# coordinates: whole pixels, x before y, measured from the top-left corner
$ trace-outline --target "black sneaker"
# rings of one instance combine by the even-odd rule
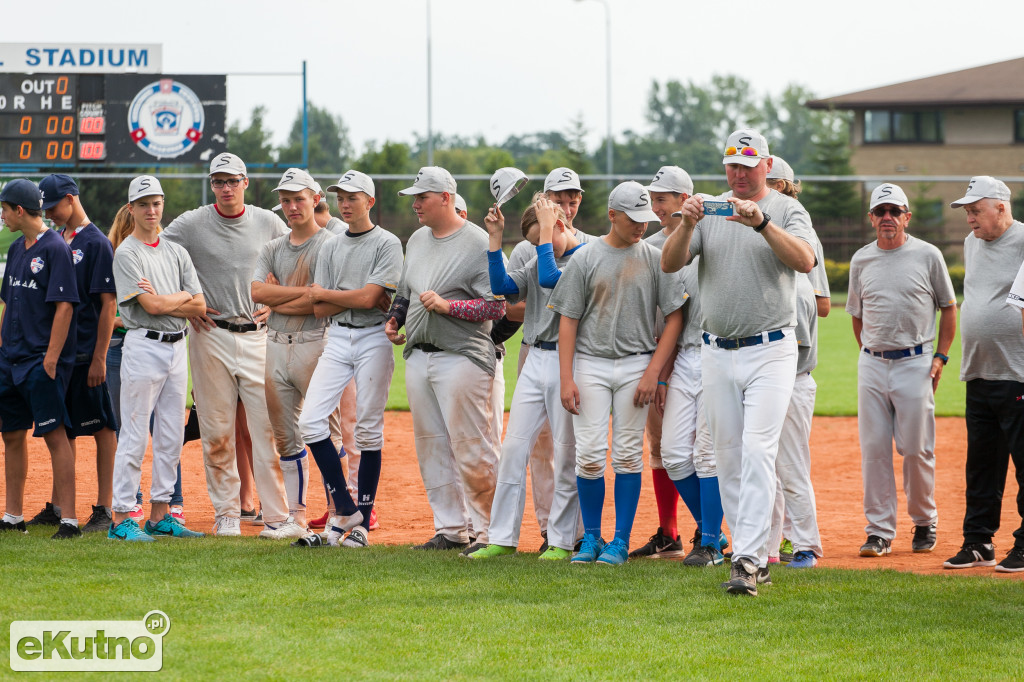
[[[549,548],[548,540],[546,530],[541,533],[543,539],[543,543],[538,551],[542,554]]]
[[[319,533],[310,533],[302,537],[291,543],[291,547],[306,548],[322,547],[326,546],[325,540],[323,538]]]
[[[683,564],[687,566],[697,566],[701,567],[721,565],[724,561],[724,558],[717,546],[708,545],[694,548],[683,560]]]
[[[757,584],[768,585],[772,585],[769,567],[767,566],[757,569],[756,580]]]
[[[995,568],[996,572],[1012,573],[1024,571],[1024,547],[1017,547],[1015,546],[999,564]]]
[[[912,542],[912,549],[914,553],[925,553],[933,551],[936,545],[936,525],[932,524],[927,526],[914,526],[914,534]]]
[[[60,525],[61,519],[52,502],[47,502],[43,510],[38,513],[30,520],[25,524],[29,526],[35,525],[54,526]]]
[[[965,543],[961,548],[957,555],[947,560],[943,564],[944,568],[953,569],[976,567],[986,567],[995,565],[995,559],[994,546],[990,543]]]
[[[454,541],[439,533],[426,542],[412,548],[418,550],[437,550],[464,549],[469,546],[469,542]]]
[[[682,544],[679,536],[672,538],[664,534],[660,526],[656,533],[649,538],[649,542],[641,547],[629,553],[628,557],[632,559],[637,558],[663,558],[678,557],[682,555]]]
[[[82,533],[81,529],[76,525],[60,523],[56,532],[51,537],[51,539],[68,539],[81,537]]]
[[[460,556],[466,558],[471,554],[483,548],[487,547],[487,543],[473,542],[475,543],[470,544],[467,548],[460,552]]]
[[[19,522],[13,523],[8,522],[0,518],[0,532],[9,531],[17,531],[23,533],[27,533],[26,523],[23,520]]]
[[[107,512],[105,507],[93,505],[91,515],[85,526],[81,529],[83,533],[90,533],[108,530],[112,522],[112,518]]]
[[[860,547],[859,554],[863,557],[881,557],[891,553],[891,541],[876,535],[869,535],[865,544]]]
[[[757,596],[757,586],[758,582],[757,578],[759,571],[755,564],[747,558],[740,558],[731,564],[730,579],[722,585],[726,590],[730,594]]]

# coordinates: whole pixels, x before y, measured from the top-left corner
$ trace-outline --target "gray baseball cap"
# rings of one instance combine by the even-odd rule
[[[237,156],[233,154],[225,152],[218,155],[211,161],[209,175],[213,175],[217,173],[224,173],[245,176],[247,175],[246,167],[243,161]]]
[[[649,192],[669,192],[692,195],[693,191],[693,184],[692,180],[686,171],[677,166],[663,166],[656,174],[650,185],[647,188]]]
[[[273,191],[287,190],[288,191],[298,191],[304,189],[309,189],[318,195],[322,191],[321,187],[307,171],[297,168],[289,168],[282,176],[278,186]]]
[[[1009,201],[1012,195],[1006,184],[992,176],[975,176],[970,180],[964,197],[949,204],[951,208],[958,208],[986,198]]]
[[[772,168],[767,175],[767,179],[783,179],[791,182],[795,182],[795,174],[791,166],[780,156],[772,155],[773,163]]]
[[[464,211],[468,213],[468,209],[467,204],[465,200],[460,194],[456,193],[455,195],[454,202],[455,208],[458,213]]]
[[[361,172],[354,170],[348,170],[336,183],[328,187],[326,191],[333,192],[343,191],[352,192],[362,192],[366,194],[371,198],[375,198],[375,185],[371,178],[367,175]]]
[[[879,205],[888,204],[901,206],[905,208],[909,208],[909,203],[906,194],[899,186],[892,183],[884,183],[876,187],[872,192],[869,207],[870,211]]]
[[[144,197],[154,195],[164,195],[161,185],[158,179],[149,175],[143,175],[133,179],[130,184],[128,198],[129,203]]]
[[[768,145],[763,135],[751,129],[741,129],[732,133],[727,140],[723,157],[723,165],[738,164],[750,167],[755,167],[765,158],[770,156]]]
[[[645,187],[634,181],[628,181],[620,184],[613,189],[609,196],[608,203],[608,209],[625,212],[630,219],[636,222],[646,222],[659,221],[658,217],[651,209],[651,200],[649,192]]]
[[[420,169],[412,186],[398,192],[399,196],[415,195],[427,192],[447,193],[454,195],[457,190],[457,185],[454,179],[446,169],[435,166],[430,167],[424,167]]]
[[[564,167],[560,167],[553,170],[546,176],[544,184],[544,192],[554,192],[568,190],[575,190],[583,192],[578,174],[570,168]]]

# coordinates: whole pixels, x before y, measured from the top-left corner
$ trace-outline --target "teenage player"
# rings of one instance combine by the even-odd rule
[[[106,531],[112,519],[110,515],[112,477],[118,420],[114,411],[106,382],[106,355],[113,328],[116,309],[114,278],[112,270],[113,252],[110,241],[89,219],[80,201],[78,185],[68,175],[54,174],[43,178],[39,183],[45,214],[57,227],[72,251],[79,297],[77,312],[75,364],[68,387],[66,403],[71,422],[68,433],[73,454],[76,450],[76,437],[92,435],[96,445],[97,501],[82,532]]]
[[[348,231],[327,243],[321,251],[314,281],[307,294],[317,318],[329,320],[328,342],[310,381],[306,401],[299,422],[302,435],[318,463],[325,461],[334,473],[325,473],[325,481],[335,492],[333,496],[337,515],[328,520],[328,544],[337,544],[346,531],[351,531],[341,544],[348,547],[366,547],[381,469],[384,415],[394,364],[393,350],[384,332],[385,314],[402,272],[402,249],[399,239],[371,221],[370,210],[375,203],[375,188],[371,177],[352,169],[327,189],[336,193],[339,208],[348,224]],[[355,505],[347,490],[340,466],[330,467],[339,457],[331,438],[327,418],[336,407],[343,392],[354,380],[355,388],[356,446],[361,455],[357,470],[349,473],[359,476]]]
[[[490,292],[486,260],[487,240],[485,230],[457,216],[453,202],[457,184],[447,170],[437,167],[422,167],[413,185],[399,194],[416,196],[413,207],[423,226],[409,239],[401,281],[384,331],[396,346],[405,343],[406,383],[412,414],[420,471],[434,515],[436,535],[418,548],[423,549],[467,548],[470,526],[476,532],[476,542],[466,553],[486,546],[495,477],[495,459],[491,433],[490,400],[495,364],[495,349],[490,336],[491,322],[504,316],[505,301]],[[397,333],[404,324],[407,334]]]
[[[557,333],[559,316],[547,307],[560,267],[564,267],[580,245],[568,230],[563,211],[543,195],[539,195],[521,218],[523,236],[537,248],[538,254],[525,267],[506,273],[501,246],[505,220],[499,208],[491,208],[485,221],[489,234],[489,266],[492,292],[508,296],[513,303],[525,298],[527,308],[524,321],[525,333],[533,339],[533,351],[527,359],[514,392],[507,431],[500,458],[494,500],[491,511],[490,545],[469,555],[473,559],[485,559],[515,553],[518,546],[525,501],[525,479],[530,453],[543,426],[550,422],[554,445],[554,467],[557,472],[551,514],[547,526],[547,548],[539,558],[546,560],[568,559],[575,544],[579,509],[575,478],[575,445],[571,415],[561,407],[558,374]]]
[[[643,432],[648,410],[657,393],[659,374],[673,351],[682,323],[683,290],[678,277],[660,272],[658,250],[642,241],[648,221],[655,220],[648,191],[636,181],[619,184],[608,197],[608,215],[612,227],[606,236],[590,244],[570,260],[548,303],[561,317],[558,333],[561,404],[574,415],[577,485],[584,530],[580,551],[570,559],[575,563],[624,564],[627,559],[630,535],[640,494],[643,459]],[[609,411],[612,415],[612,466],[615,473],[615,538],[605,546],[600,531],[605,492],[605,471]],[[656,343],[654,329],[658,307],[666,314],[666,328]]]
[[[187,319],[203,313],[206,307],[199,280],[188,254],[182,247],[161,238],[160,229],[164,203],[164,192],[155,176],[140,176],[131,181],[128,196],[135,227],[115,252],[113,267],[121,318],[127,330],[124,342],[121,373],[123,423],[120,430],[114,469],[113,518],[107,538],[124,541],[152,541],[156,536],[179,537],[200,537],[204,534],[189,530],[168,511],[182,446],[188,378],[186,343]],[[141,477],[141,468],[149,437],[152,418],[152,464],[151,513],[143,531],[131,517]]]
[[[0,529],[27,532],[23,514],[23,500],[28,468],[28,429],[34,425],[33,437],[43,437],[50,454],[54,480],[53,507],[63,512],[54,539],[72,538],[82,535],[75,514],[75,460],[66,433],[68,418],[64,400],[75,357],[75,321],[78,298],[72,255],[62,238],[43,224],[42,197],[37,186],[24,178],[7,182],[0,193],[0,218],[10,231],[22,233],[10,246],[0,294],[4,304],[0,329],[0,427],[5,448],[5,474],[6,512],[0,522]]]
[[[288,504],[266,404],[265,381],[266,327],[257,320],[257,307],[251,297],[250,287],[256,260],[263,245],[287,232],[286,226],[272,212],[245,204],[244,196],[248,181],[243,161],[231,153],[218,154],[210,163],[210,180],[217,202],[182,214],[167,227],[163,237],[184,247],[193,260],[209,309],[191,322],[195,331],[189,344],[194,394],[198,407],[208,488],[215,514],[216,535],[240,535],[239,481],[234,443],[235,416],[239,396],[244,404],[252,441],[254,476],[266,526],[272,530],[289,519]]]

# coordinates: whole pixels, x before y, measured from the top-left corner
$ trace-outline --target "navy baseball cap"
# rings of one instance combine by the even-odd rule
[[[52,208],[68,195],[79,196],[79,189],[74,179],[67,175],[61,174],[52,174],[42,179],[39,183],[38,188],[43,198],[43,204],[42,208],[45,210]]]
[[[37,185],[29,180],[23,178],[19,178],[6,183],[0,191],[0,201],[12,205],[34,210],[41,210],[43,203],[42,195]]]

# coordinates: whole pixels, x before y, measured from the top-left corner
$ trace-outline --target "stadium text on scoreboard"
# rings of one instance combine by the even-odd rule
[[[0,72],[18,73],[25,72],[68,73],[160,73],[162,69],[162,45],[154,44],[59,43],[0,43]]]

